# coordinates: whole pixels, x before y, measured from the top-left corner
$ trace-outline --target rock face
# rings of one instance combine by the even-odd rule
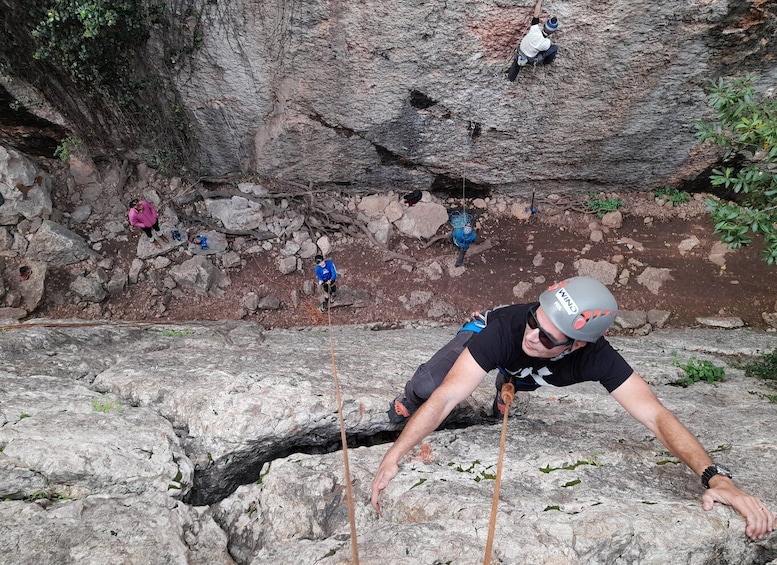
[[[87,325],[11,325],[0,339],[0,563],[19,565],[47,563],[336,564],[352,562],[335,396],[332,380],[328,333],[324,327],[272,332],[247,323],[176,326]],[[777,554],[777,535],[756,543],[745,541],[743,520],[727,506],[703,511],[699,481],[595,384],[519,395],[511,411],[492,561],[503,563],[718,563],[770,563]],[[451,415],[452,428],[438,430],[407,458],[382,498],[385,513],[380,519],[368,504],[371,479],[387,446],[375,445],[394,431],[384,412],[415,367],[452,336],[456,328],[421,324],[378,332],[379,327],[334,327],[334,346],[348,437],[360,563],[482,563],[489,519],[501,426],[484,416],[494,396],[492,377]],[[735,479],[774,509],[774,405],[767,400],[774,391],[727,362],[735,355],[751,356],[775,350],[777,335],[762,332],[714,329],[708,330],[659,330],[640,338],[611,337],[611,341],[718,460],[734,468]],[[685,388],[668,385],[679,376],[673,361],[691,356],[726,367],[727,380],[714,386],[698,384]]]
[[[696,144],[691,122],[708,114],[704,89],[710,79],[752,71],[762,76],[761,90],[777,85],[774,3],[758,0],[673,3],[626,1],[592,3],[575,0],[545,3],[543,17],[558,16],[561,25],[554,38],[560,54],[551,68],[526,68],[512,84],[505,77],[513,51],[529,27],[534,1],[436,1],[300,2],[290,8],[286,0],[236,0],[228,3],[206,2],[186,22],[182,7],[170,3],[165,18],[196,31],[197,41],[188,53],[168,26],[157,26],[148,59],[162,66],[172,94],[189,117],[197,146],[191,161],[201,174],[216,175],[251,170],[272,176],[322,186],[378,189],[459,188],[463,177],[480,186],[527,190],[526,184],[541,181],[549,189],[598,189],[600,185],[641,189],[695,176],[714,158],[688,154]],[[52,97],[63,87],[59,84],[42,95]],[[10,92],[19,90],[14,81],[3,81]],[[81,123],[72,115],[71,128],[78,133]],[[82,120],[94,127],[98,119]]]
[[[544,4],[544,16],[555,14],[561,23],[555,38],[560,56],[551,68],[527,68],[513,84],[504,77],[514,48],[528,29],[534,2],[431,2],[305,3],[290,11],[285,1],[239,0],[228,7],[205,5],[202,14],[204,44],[194,55],[191,73],[182,74],[178,87],[202,137],[203,162],[212,163],[214,172],[233,171],[251,163],[256,171],[300,180],[363,187],[399,186],[422,189],[464,177],[479,185],[519,188],[522,183],[540,180],[554,187],[582,188],[591,183],[642,188],[688,173],[689,151],[695,144],[690,121],[706,114],[704,84],[732,66],[756,66],[767,87],[777,84],[777,74],[766,53],[775,54],[775,45],[757,47],[758,39],[773,35],[773,6],[759,2],[732,3],[725,0],[682,5],[635,2],[593,3],[574,1]]]

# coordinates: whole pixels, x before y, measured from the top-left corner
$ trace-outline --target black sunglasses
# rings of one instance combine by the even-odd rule
[[[539,329],[539,342],[547,349],[552,349],[556,347],[571,345],[576,340],[568,338],[567,341],[557,342],[541,327],[536,317],[536,312],[539,306],[538,305],[532,307],[528,310],[526,324],[532,330]]]

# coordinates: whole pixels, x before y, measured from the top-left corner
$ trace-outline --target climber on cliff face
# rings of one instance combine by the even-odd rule
[[[544,387],[564,387],[585,382],[599,382],[632,417],[650,431],[667,449],[699,476],[703,492],[701,499],[703,509],[711,511],[716,503],[729,505],[746,519],[745,534],[752,540],[761,540],[777,527],[777,518],[761,500],[741,490],[732,478],[732,471],[714,461],[699,441],[656,396],[650,387],[604,336],[618,314],[617,301],[605,285],[591,277],[579,276],[556,283],[540,294],[537,302],[496,307],[486,311],[473,313],[472,320],[463,325],[452,339],[417,369],[400,394],[390,403],[387,415],[391,423],[404,426],[402,432],[385,454],[372,483],[371,504],[381,513],[380,495],[399,471],[404,457],[431,432],[437,429],[456,406],[469,397],[491,371],[498,370],[492,413],[495,418],[504,418],[509,406],[502,393],[504,384],[510,383],[513,389],[528,392]]]
[[[558,28],[558,19],[554,16],[541,25],[539,16],[541,12],[542,0],[537,0],[529,32],[523,38],[512,62],[508,75],[508,80],[514,81],[520,71],[521,67],[527,64],[549,64],[553,62],[557,54],[557,46],[552,43],[550,37]]]

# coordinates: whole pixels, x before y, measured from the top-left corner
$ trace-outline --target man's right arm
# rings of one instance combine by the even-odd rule
[[[398,472],[400,460],[429,434],[437,428],[454,408],[474,391],[487,374],[477,363],[466,348],[459,356],[442,383],[410,419],[400,435],[384,457],[372,483],[371,503],[378,512],[382,513],[378,500],[380,494]]]
[[[538,0],[535,6],[534,13],[534,19],[539,18],[540,14],[541,14],[542,0]]]

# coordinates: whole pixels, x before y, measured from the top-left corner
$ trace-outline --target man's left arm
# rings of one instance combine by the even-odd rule
[[[633,373],[626,381],[611,393],[614,397],[628,413],[652,432],[670,452],[681,460],[699,476],[713,463],[707,452],[694,435],[661,403],[647,384],[637,373]],[[746,519],[746,536],[753,540],[761,539],[768,533],[774,530],[776,523],[775,516],[760,500],[746,493],[737,487],[730,478],[718,474],[709,480],[710,488],[702,495],[703,509],[711,510],[715,502],[730,505]]]

